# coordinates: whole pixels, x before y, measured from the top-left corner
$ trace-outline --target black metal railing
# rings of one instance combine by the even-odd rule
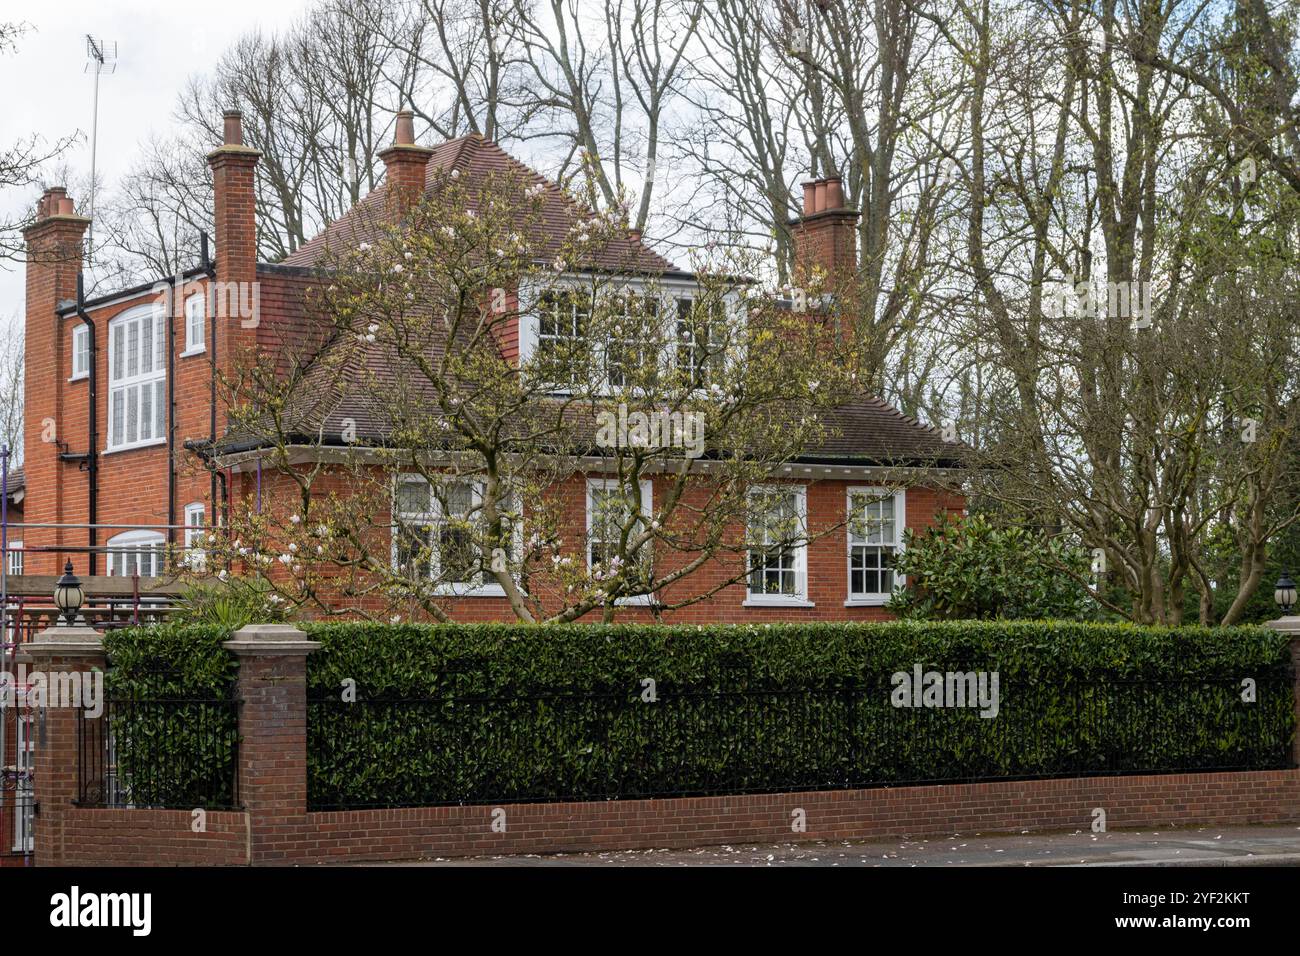
[[[239,736],[238,729],[238,702],[233,697],[115,698],[109,695],[99,716],[78,712],[79,802],[83,806],[132,808],[229,809],[239,807],[237,781]]]
[[[447,674],[439,695],[416,698],[345,700],[314,695],[308,703],[309,806],[318,809],[629,798],[830,789],[1003,779],[1282,768],[1290,765],[1294,683],[1287,677],[1259,681],[1254,702],[1247,702],[1236,678],[1168,681],[1081,680],[1058,686],[1000,678],[997,716],[982,717],[978,707],[895,707],[889,679],[852,686],[767,687],[744,678],[692,686],[658,685],[650,702],[644,684],[519,695],[475,691],[472,676]]]

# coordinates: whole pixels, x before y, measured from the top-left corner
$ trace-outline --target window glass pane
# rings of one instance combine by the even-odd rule
[[[114,327],[113,338],[113,361],[112,378],[115,380],[122,379],[124,372],[125,340],[125,328],[121,325]]]
[[[147,440],[152,437],[153,411],[153,389],[147,384],[141,388],[141,410],[139,432],[139,437],[141,441]]]
[[[125,390],[127,395],[126,430],[125,439],[127,443],[132,443],[138,440],[138,386],[128,386]]]
[[[399,483],[397,493],[397,509],[400,514],[426,514],[430,512],[430,490],[427,483],[421,480],[404,480]]]
[[[112,417],[110,431],[110,445],[121,444],[124,440],[124,390],[119,388],[112,391]]]
[[[153,317],[145,317],[140,320],[141,330],[141,342],[140,373],[145,374],[151,372],[154,366],[154,352],[152,345],[154,322]],[[158,326],[161,330],[161,322]]]
[[[127,354],[126,377],[134,377],[139,374],[139,321],[133,321],[126,324],[127,344]]]

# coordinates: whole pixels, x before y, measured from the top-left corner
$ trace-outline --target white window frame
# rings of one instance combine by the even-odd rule
[[[701,290],[696,282],[668,279],[648,283],[636,280],[625,280],[616,288],[607,286],[594,290],[598,297],[611,295],[648,296],[647,285],[654,285],[659,303],[659,318],[663,325],[660,336],[663,348],[657,359],[660,369],[665,371],[677,367],[677,313],[679,300],[697,298]],[[534,359],[539,346],[540,330],[539,300],[547,293],[585,290],[592,293],[592,283],[579,274],[562,276],[543,286],[533,283],[521,283],[519,294],[519,332],[518,359],[521,365]],[[725,318],[730,323],[742,323],[745,317],[737,291],[723,295]],[[551,386],[552,394],[571,394],[571,383],[556,383]],[[605,382],[598,391],[608,394],[620,391]],[[598,350],[593,359],[605,363],[607,357]],[[726,362],[736,361],[735,356],[729,354],[723,357]],[[596,348],[605,348],[598,343]]]
[[[23,575],[25,553],[23,551],[23,541],[8,541],[8,553],[6,557],[7,575],[11,577]]]
[[[592,570],[591,545],[594,525],[593,490],[620,491],[622,486],[618,479],[588,477],[585,484],[586,533],[583,544],[585,561],[589,574]],[[639,479],[641,515],[647,526],[653,518],[653,480],[648,478]],[[650,604],[654,602],[656,596],[652,593],[622,596],[615,600],[615,604],[620,606],[629,605]],[[653,577],[654,545],[653,540],[642,547],[650,547],[651,574]]]
[[[90,342],[90,327],[83,322],[73,327],[71,341],[71,374],[68,381],[75,381],[89,378]]]
[[[107,447],[106,453],[165,444],[167,427],[166,390],[166,309],[158,302],[127,310],[108,323]],[[119,355],[119,348],[129,349],[130,330],[134,324],[141,334],[144,330],[143,322],[147,318],[152,319],[151,331],[154,339],[149,371],[142,371],[137,364],[135,375],[130,372],[130,354]],[[136,395],[136,439],[128,441],[130,400],[132,394]],[[140,438],[145,422],[143,396],[148,390],[152,415],[147,419],[150,435],[146,438]],[[122,425],[117,427],[116,402],[121,399]],[[143,357],[143,344],[137,350],[137,360]]]
[[[750,577],[752,571],[751,556],[752,547],[747,546],[745,553],[746,572],[744,583],[746,596],[743,607],[815,607],[808,597],[808,546],[807,484],[767,484],[750,487],[747,497],[747,503],[754,498],[765,495],[793,493],[796,497],[796,505],[799,519],[804,531],[803,542],[791,549],[793,553],[796,590],[794,594],[753,593]],[[751,524],[747,513],[746,522],[746,535],[748,540]]]
[[[419,482],[429,485],[425,476],[418,473],[402,473],[394,476],[392,490],[393,526],[391,536],[391,567],[395,570],[399,569],[398,556],[399,525],[402,521],[427,522],[431,527],[431,534],[438,534],[438,524],[443,520],[441,514],[442,503],[429,487],[429,512],[398,512],[398,486],[406,482]],[[485,578],[479,582],[439,582],[434,588],[434,593],[443,596],[472,597],[506,597],[504,587],[495,580],[486,580],[487,572],[481,572]],[[449,475],[445,478],[448,484],[463,483],[471,486],[471,508],[481,508],[484,483],[482,479]],[[517,564],[521,556],[522,525],[517,521],[512,534],[512,558]],[[440,556],[436,553],[431,553],[430,578],[436,577],[434,566]]]
[[[33,780],[35,743],[32,738],[31,709],[17,708],[15,720],[15,751],[13,765],[18,777],[13,793],[14,824],[12,849],[16,852],[30,852],[34,850],[34,817],[35,813]]]
[[[142,559],[146,553],[152,555],[148,558],[150,574],[141,573],[141,578],[161,576],[165,570],[166,539],[160,532],[143,530],[134,530],[121,533],[109,539],[105,545],[105,572],[110,576],[131,576],[127,573],[127,562],[129,557],[136,557],[137,563],[143,564]]]
[[[195,538],[205,537],[207,533],[206,518],[206,505],[202,502],[193,502],[184,506],[184,533],[185,563],[191,570],[200,571],[206,568],[206,549],[195,545]]]
[[[854,547],[881,548],[893,548],[896,556],[903,551],[903,533],[906,528],[906,488],[871,486],[850,486],[846,491],[845,556],[847,606],[882,606],[888,602],[893,592],[854,592],[852,560]],[[882,542],[878,544],[855,543],[853,539],[854,497],[867,496],[874,505],[876,499],[892,498],[893,506],[894,539],[892,543]],[[905,577],[894,571],[894,590],[906,585]]]
[[[184,358],[204,353],[206,349],[205,339],[206,333],[206,301],[203,293],[196,293],[186,298],[184,304],[185,338],[185,348],[179,357]]]

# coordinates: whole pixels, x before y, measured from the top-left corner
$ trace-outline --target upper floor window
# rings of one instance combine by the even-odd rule
[[[651,384],[659,365],[656,329],[660,321],[660,302],[655,296],[628,293],[614,296],[609,303],[610,319],[604,354],[604,380],[609,389],[619,389]]]
[[[725,356],[727,332],[725,305],[720,299],[706,305],[693,298],[683,296],[676,299],[676,367],[688,377],[693,388],[706,388],[717,383]]]
[[[748,603],[790,603],[807,601],[806,490],[804,486],[759,486],[750,491],[748,503],[748,564],[749,570]]]
[[[162,575],[165,550],[165,539],[161,533],[150,531],[127,531],[109,539],[106,548],[106,573],[110,576],[128,576],[155,577]]]
[[[90,368],[90,331],[88,326],[83,323],[74,327],[72,333],[72,348],[71,379],[79,379],[88,377]]]
[[[204,296],[200,293],[191,296],[185,300],[185,346],[184,355],[189,355],[205,352],[205,305]]]
[[[24,567],[24,554],[22,541],[8,541],[7,568],[7,573],[11,576],[22,576]]]
[[[656,293],[633,281],[617,289],[594,290],[579,286],[521,294],[520,359],[531,362],[540,380],[561,391],[584,385],[604,393],[622,389],[648,389],[657,385],[661,373],[675,367],[685,370],[689,386],[700,390],[718,383],[728,355],[731,326],[742,315],[734,295],[704,294],[678,283]]]
[[[483,519],[483,482],[453,478],[434,486],[420,476],[403,475],[397,481],[394,506],[393,564],[396,569],[410,575],[433,579],[440,589],[452,593],[500,593],[500,587],[484,569],[492,566],[493,554],[499,549],[510,559],[517,558],[517,520],[507,500],[498,503],[499,531],[494,533]]]
[[[545,380],[561,385],[574,384],[575,372],[589,367],[591,352],[589,326],[591,318],[591,297],[589,292],[579,289],[545,293],[537,302],[537,334],[534,358]]]
[[[848,494],[848,535],[849,601],[874,604],[885,603],[899,582],[894,570],[895,558],[902,545],[905,497],[905,491],[879,488],[850,488]]]
[[[166,402],[165,317],[155,305],[149,305],[128,312],[109,322],[109,425],[108,448],[112,450],[157,443],[165,439]]]

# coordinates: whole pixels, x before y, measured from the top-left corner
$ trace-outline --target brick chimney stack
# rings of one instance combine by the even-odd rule
[[[209,289],[208,302],[209,339],[215,339],[215,361],[219,370],[228,373],[235,367],[241,353],[255,347],[257,318],[245,315],[245,303],[257,302],[257,245],[255,191],[256,169],[262,154],[259,150],[245,145],[240,110],[223,111],[223,143],[206,157],[212,171],[214,191],[215,289]],[[225,408],[219,405],[217,412],[218,435],[225,427]]]
[[[390,212],[395,218],[399,218],[421,199],[425,190],[427,164],[433,153],[432,149],[416,145],[414,135],[414,118],[412,112],[404,110],[397,113],[394,143],[379,154],[385,164]]]
[[[214,215],[217,282],[253,282],[256,276],[255,170],[262,153],[243,144],[242,115],[238,110],[226,110],[223,114],[223,144],[207,155],[207,160],[214,176]]]
[[[85,426],[62,420],[63,397],[71,374],[71,328],[81,321],[74,316],[64,320],[56,313],[60,303],[75,298],[78,273],[82,266],[84,236],[91,219],[76,214],[74,203],[63,187],[50,187],[37,202],[35,221],[24,230],[26,261],[25,361],[23,455],[26,474],[30,477],[25,500],[26,514],[43,516],[31,519],[51,522],[84,521],[84,511],[65,514],[62,502],[67,501],[75,510],[85,505],[84,479],[77,480],[77,466],[59,461],[60,441],[70,442],[75,451],[85,451]],[[59,571],[61,556],[35,552],[28,555],[27,574],[55,574]],[[56,546],[64,543],[62,530],[30,529],[23,543],[29,547]],[[78,573],[88,572],[85,555],[73,556]]]
[[[856,271],[856,231],[859,212],[846,204],[842,180],[838,175],[803,183],[803,216],[790,221],[795,247],[795,284],[806,287],[813,273],[819,271],[826,273],[823,291],[833,292]]]

